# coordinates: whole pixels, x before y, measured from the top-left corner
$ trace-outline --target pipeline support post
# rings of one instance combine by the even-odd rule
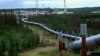
[[[82,50],[82,56],[87,56],[87,50],[86,45],[86,41],[87,29],[87,25],[85,24],[81,24],[80,27],[80,31],[82,38],[82,48],[81,46]]]
[[[58,35],[59,45],[59,56],[62,56],[65,51],[65,45],[63,39],[62,33],[61,31]],[[64,51],[64,52],[63,53],[63,51]]]
[[[84,35],[82,35],[82,56],[87,56],[87,52],[86,43],[86,36]]]
[[[62,36],[62,32],[61,31],[58,35],[59,45],[59,50],[61,53],[64,48],[64,45]]]

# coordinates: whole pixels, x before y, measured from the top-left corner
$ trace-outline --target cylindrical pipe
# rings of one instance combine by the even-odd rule
[[[96,41],[100,41],[100,34],[97,35],[89,37],[86,38],[86,46],[89,47],[96,44]],[[70,44],[70,48],[74,49],[78,49],[81,48],[82,43],[82,39],[75,41],[71,43]]]

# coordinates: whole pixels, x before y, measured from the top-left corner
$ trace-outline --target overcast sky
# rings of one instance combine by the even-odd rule
[[[35,7],[36,3],[36,0],[0,0],[0,8],[35,8],[36,6]],[[93,7],[100,6],[100,0],[66,0],[66,4],[68,8],[73,8],[86,7]],[[38,7],[40,8],[44,8],[42,7],[47,8],[49,7],[50,8],[63,8],[64,7],[63,3],[64,5],[64,0],[38,0]],[[44,7],[43,5],[44,3]]]

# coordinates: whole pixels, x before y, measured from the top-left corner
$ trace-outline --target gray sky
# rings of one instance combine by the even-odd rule
[[[36,0],[0,0],[0,8],[34,8],[37,6],[35,6],[36,4]],[[83,7],[93,7],[100,6],[100,0],[66,0],[66,4],[68,8],[72,8]],[[62,8],[65,6],[63,4],[65,3],[63,1],[65,0],[38,0],[38,7],[41,8],[45,7],[46,8],[50,7],[51,8]],[[44,7],[43,5],[44,3]]]

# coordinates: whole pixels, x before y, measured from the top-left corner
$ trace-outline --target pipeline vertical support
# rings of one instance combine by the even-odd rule
[[[62,56],[65,52],[65,45],[63,39],[62,33],[61,31],[58,35],[59,45],[59,56]],[[64,52],[63,53],[63,51],[64,51]]]
[[[84,35],[82,35],[82,56],[87,56],[87,52],[86,43],[86,36]]]
[[[80,31],[82,38],[82,46],[81,44],[82,48],[81,46],[82,50],[82,56],[87,56],[87,50],[86,45],[86,41],[87,29],[87,24],[81,24],[80,27]]]
[[[62,44],[60,40],[59,42],[59,52],[63,51],[62,50]]]

